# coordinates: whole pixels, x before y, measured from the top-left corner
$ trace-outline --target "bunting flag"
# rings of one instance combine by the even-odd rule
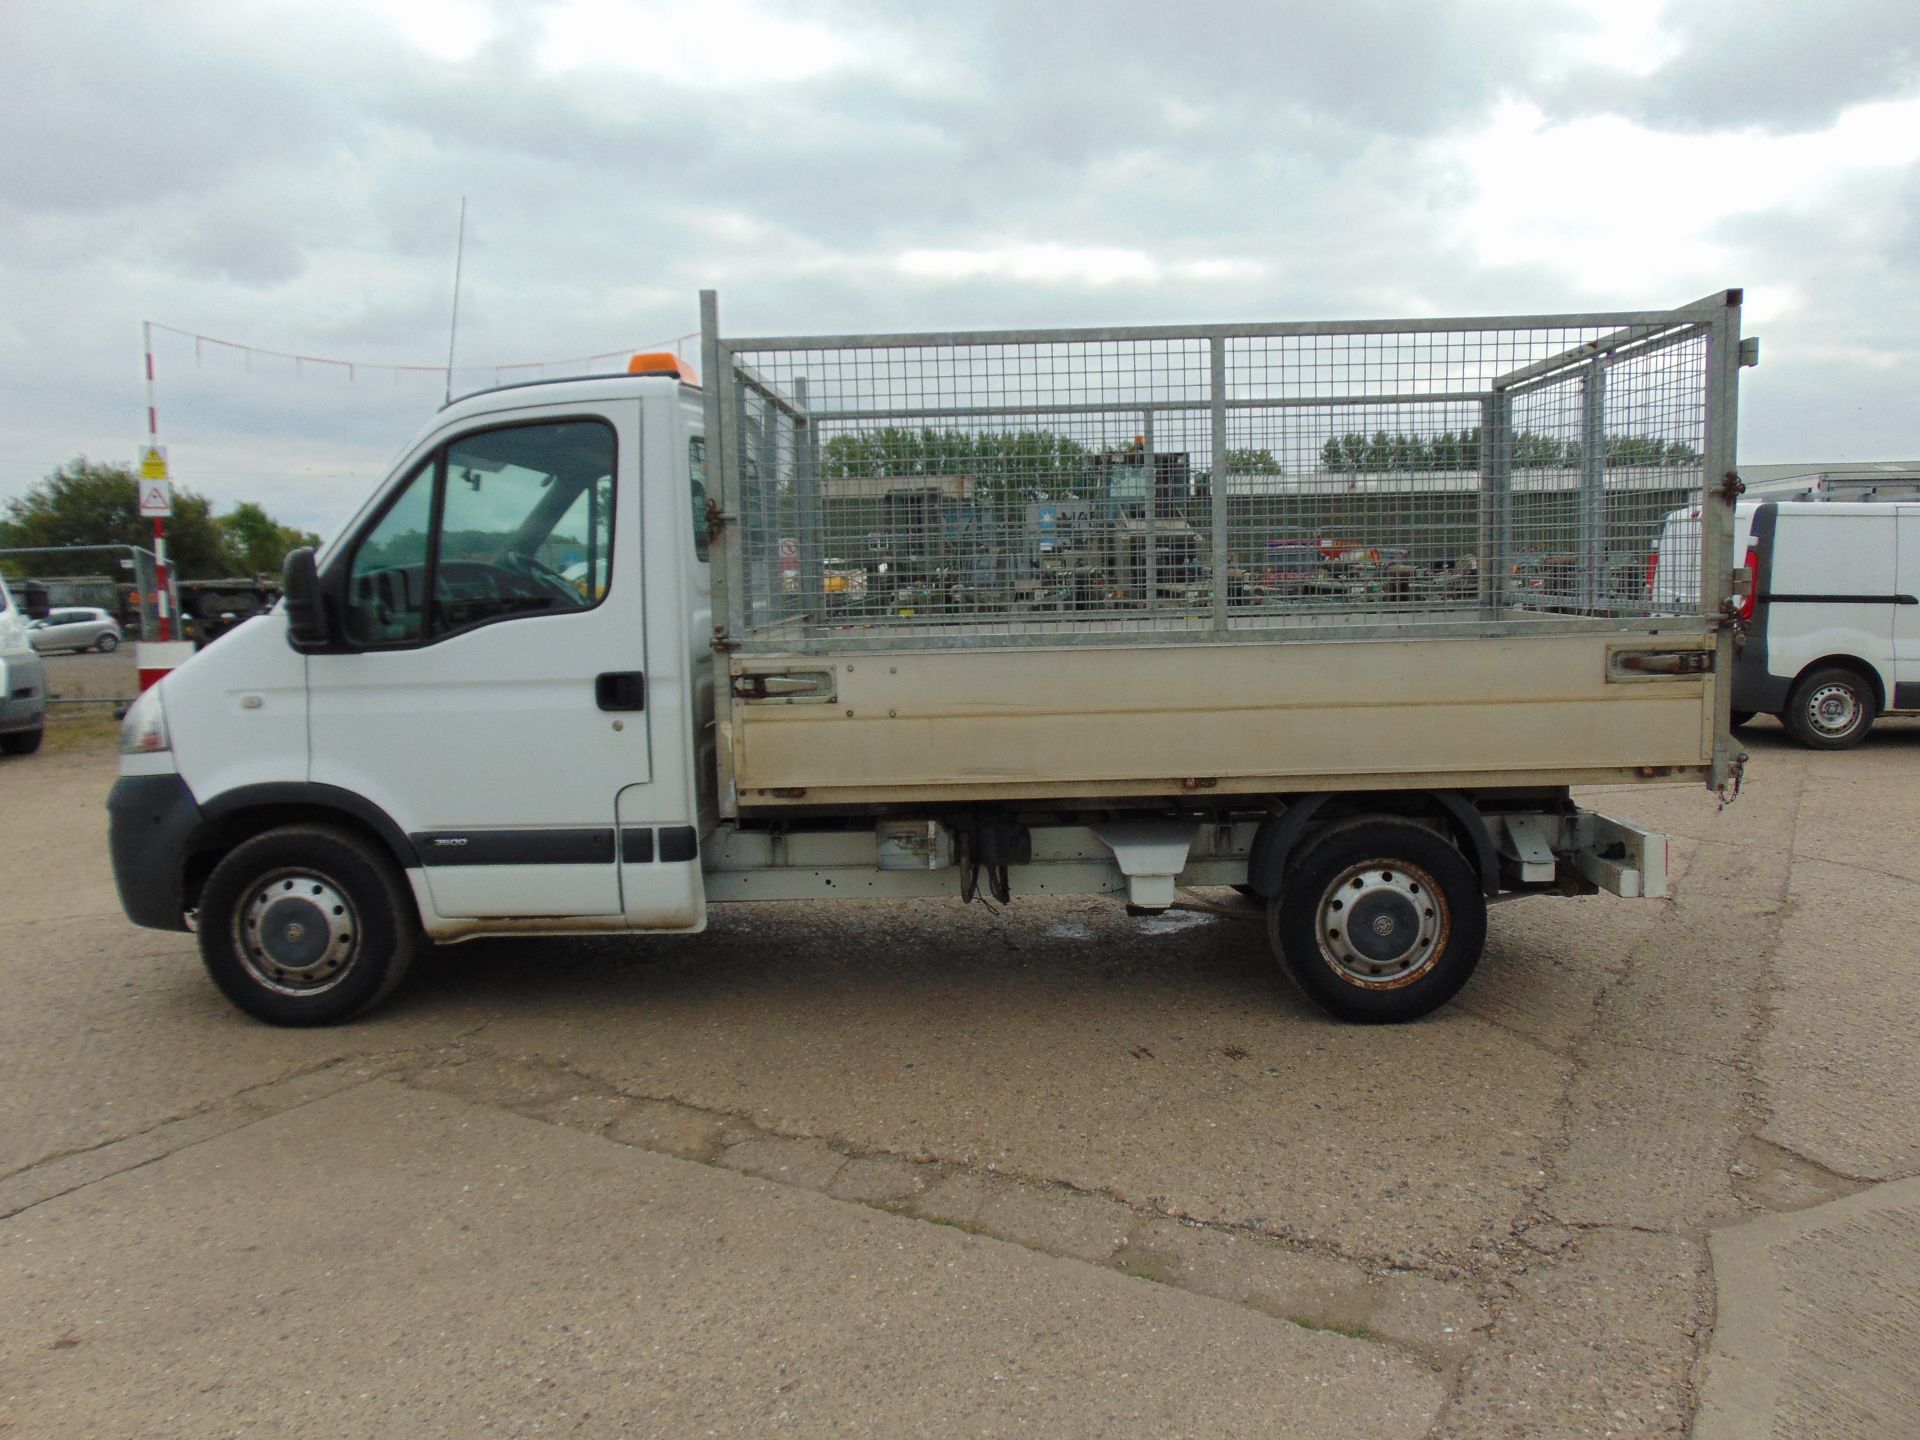
[[[192,342],[196,366],[200,366],[211,351],[240,357],[245,369],[251,373],[257,360],[290,367],[297,378],[311,370],[342,375],[351,383],[365,376],[391,377],[396,383],[406,375],[435,375],[450,385],[456,375],[492,375],[496,384],[522,379],[536,379],[594,372],[602,367],[622,372],[634,352],[671,349],[678,356],[689,342],[699,341],[699,332],[597,354],[557,359],[489,365],[387,364],[281,351],[200,334],[157,322],[149,322],[150,328]]]

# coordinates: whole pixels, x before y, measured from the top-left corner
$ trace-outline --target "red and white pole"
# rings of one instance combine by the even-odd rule
[[[155,607],[158,626],[157,643],[143,640],[135,645],[139,689],[142,693],[191,656],[191,643],[175,642],[172,637],[172,590],[166,558],[164,514],[153,517],[155,568]],[[150,452],[158,456],[157,408],[154,397],[155,373],[150,322],[143,322],[147,424]]]
[[[171,590],[166,562],[164,516],[155,516],[153,521],[156,570],[156,593],[155,597],[158,625],[158,639],[162,642],[171,641]],[[145,390],[149,443],[158,449],[157,409],[155,398],[155,367],[153,355],[150,322],[143,322],[143,338],[145,369]]]

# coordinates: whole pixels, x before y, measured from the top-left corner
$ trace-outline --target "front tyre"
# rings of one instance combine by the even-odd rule
[[[351,834],[324,826],[292,826],[261,833],[238,846],[217,864],[201,892],[197,933],[203,961],[213,982],[240,1010],[269,1023],[287,1026],[325,1025],[347,1019],[382,1001],[402,981],[418,947],[417,916],[400,876],[385,855]]]
[[[1878,712],[1874,690],[1861,676],[1848,668],[1831,667],[1807,673],[1794,687],[1780,719],[1791,736],[1809,748],[1836,750],[1856,746],[1867,734]]]
[[[1327,832],[1303,856],[1268,909],[1268,936],[1277,957],[1311,1000],[1339,1019],[1361,1023],[1402,1023],[1425,1016],[1453,997],[1468,980],[1482,955],[1486,931],[1486,906],[1474,870],[1459,851],[1428,829],[1404,820],[1366,820]]]

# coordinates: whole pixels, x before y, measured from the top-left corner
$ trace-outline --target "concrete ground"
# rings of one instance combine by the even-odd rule
[[[1251,912],[1222,890],[1153,920],[1097,900],[731,908],[690,940],[480,942],[431,954],[386,1008],[346,1029],[276,1032],[232,1012],[199,972],[191,938],[128,927],[107,875],[102,798],[114,772],[108,724],[63,720],[39,756],[0,760],[7,863],[0,867],[0,1055],[0,1435],[1005,1434],[1516,1437],[1908,1435],[1919,1400],[1920,983],[1916,983],[1920,724],[1888,724],[1855,753],[1813,756],[1757,723],[1745,794],[1723,813],[1697,789],[1596,791],[1587,802],[1670,830],[1676,888],[1670,902],[1532,899],[1494,909],[1484,965],[1457,1003],[1422,1025],[1358,1030],[1328,1022],[1275,977]]]

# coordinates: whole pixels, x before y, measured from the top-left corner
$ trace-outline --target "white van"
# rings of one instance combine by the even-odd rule
[[[31,646],[28,633],[28,616],[16,605],[4,581],[0,579],[0,751],[9,754],[28,754],[38,750],[43,736],[45,705],[44,673],[41,660]]]
[[[1732,700],[1736,724],[1756,713],[1776,714],[1796,741],[1815,748],[1838,749],[1858,744],[1879,714],[1920,714],[1920,503],[1763,502],[1753,506],[1743,556],[1752,576],[1747,635],[1735,661]]]
[[[1731,706],[1736,727],[1760,713],[1777,715],[1792,737],[1811,748],[1841,749],[1860,743],[1878,715],[1920,713],[1920,503],[1829,500],[1743,500],[1735,509],[1733,555],[1747,576],[1741,608],[1746,634],[1734,662]],[[1656,608],[1692,605],[1699,592],[1700,528],[1698,507],[1667,515],[1649,568],[1649,597]]]
[[[1657,612],[1671,611],[1684,613],[1693,609],[1699,602],[1702,544],[1699,506],[1669,512],[1664,518],[1648,565],[1647,584],[1650,608]],[[1741,501],[1734,510],[1732,550],[1737,568],[1747,552],[1753,516],[1760,502]]]

